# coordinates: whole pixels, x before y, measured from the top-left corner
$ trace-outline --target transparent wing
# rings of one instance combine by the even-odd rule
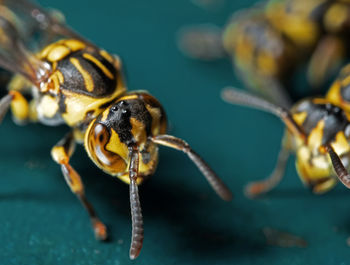
[[[0,67],[14,73],[18,73],[22,75],[35,84],[39,84],[41,73],[44,73],[46,68],[44,64],[38,60],[36,58],[33,54],[29,52],[21,38],[21,35],[18,29],[19,22],[13,12],[4,6],[0,6]]]
[[[37,59],[34,54],[49,44],[61,38],[74,38],[90,43],[65,25],[63,17],[56,11],[48,11],[30,1],[24,0],[0,0],[0,67],[14,73],[18,73],[24,76],[34,84],[39,86],[41,82],[46,76],[49,70],[49,66]]]
[[[64,16],[57,10],[47,10],[38,5],[34,1],[24,0],[0,0],[0,5],[4,6],[16,15],[16,21],[22,40],[33,48],[42,48],[48,44],[61,38],[73,38],[82,40],[86,42],[89,42],[64,23],[65,22]],[[43,46],[41,47],[35,47],[37,46]]]

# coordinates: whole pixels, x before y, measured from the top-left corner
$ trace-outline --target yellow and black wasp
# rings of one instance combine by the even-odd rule
[[[336,69],[346,55],[346,50],[349,40],[348,36],[350,16],[350,2],[342,0],[270,0],[247,9],[239,11],[234,14],[223,30],[209,25],[188,27],[180,31],[179,45],[184,52],[192,57],[206,59],[214,59],[229,56],[232,60],[238,77],[242,79],[245,85],[274,101],[289,107],[290,103],[289,95],[285,92],[292,88],[292,80],[297,70],[306,65],[307,78],[312,87],[318,87],[323,84]]]
[[[348,99],[342,97],[338,98],[335,96],[345,96],[345,91],[350,89],[349,83],[342,84],[349,76],[344,77],[344,71],[348,73],[350,65],[347,65],[338,79],[333,85],[326,97],[306,98],[297,103],[289,110],[281,106],[272,103],[266,100],[232,88],[223,89],[222,95],[223,99],[230,103],[252,107],[261,110],[269,112],[279,117],[285,124],[287,128],[282,143],[282,145],[277,164],[272,174],[265,180],[250,183],[246,188],[246,195],[252,197],[268,192],[280,182],[283,176],[285,167],[290,153],[294,152],[296,156],[296,168],[299,176],[303,183],[315,193],[320,194],[324,193],[331,189],[340,180],[346,187],[350,188],[350,177],[348,170],[350,167],[350,115],[347,108],[349,103]]]
[[[130,201],[132,221],[132,235],[130,251],[130,258],[134,259],[139,255],[143,240],[143,221],[137,186],[155,172],[158,160],[158,145],[167,146],[185,152],[196,165],[220,197],[225,200],[230,200],[233,195],[213,171],[185,141],[166,134],[167,124],[166,115],[161,105],[152,95],[144,91],[127,92],[120,58],[97,47],[66,26],[60,16],[45,10],[27,0],[0,0],[0,66],[15,74],[8,86],[10,92],[0,100],[0,121],[5,115],[7,110],[11,108],[14,119],[17,123],[38,122],[53,126],[65,124],[71,128],[70,132],[52,148],[51,154],[54,161],[60,165],[64,178],[71,190],[78,198],[88,213],[97,239],[104,240],[107,236],[106,228],[85,196],[84,189],[81,179],[70,163],[76,143],[83,143],[86,151],[93,162],[105,172],[120,179],[130,185]]]

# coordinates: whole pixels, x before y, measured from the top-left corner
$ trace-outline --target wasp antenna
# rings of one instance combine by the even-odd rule
[[[250,107],[267,112],[271,113],[275,115],[281,119],[286,125],[291,132],[297,135],[305,141],[306,140],[306,136],[303,129],[296,123],[291,114],[288,110],[281,106],[272,103],[264,99],[257,97],[246,92],[240,91],[233,87],[227,87],[222,90],[221,95],[222,99],[228,103],[240,105]]]
[[[339,179],[346,187],[350,189],[350,176],[347,170],[344,166],[340,158],[336,152],[334,150],[330,144],[329,144],[325,146],[326,150],[329,154],[331,159],[334,170],[336,173]]]
[[[289,111],[280,106],[272,103],[266,100],[246,92],[240,91],[239,89],[232,87],[227,87],[222,90],[221,95],[222,99],[227,102],[233,104],[234,104],[251,107],[260,110],[271,113],[279,117],[282,117],[285,112]]]
[[[195,152],[191,148],[184,140],[168,135],[158,135],[151,138],[154,143],[173,148],[182,151],[187,154],[189,158],[193,161],[215,191],[223,200],[228,201],[232,200],[232,193],[219,177],[215,173],[203,159]]]
[[[139,156],[139,151],[135,148],[131,150],[130,157],[131,161],[130,162],[129,170],[130,186],[129,184],[130,192],[130,202],[132,222],[132,234],[130,250],[129,255],[132,260],[136,259],[139,255],[142,247],[144,236],[143,220],[140,201],[139,198],[138,187],[136,181],[138,176]]]
[[[1,123],[7,112],[11,104],[11,102],[13,98],[13,97],[11,94],[7,94],[7,95],[3,97],[0,101],[0,123]]]

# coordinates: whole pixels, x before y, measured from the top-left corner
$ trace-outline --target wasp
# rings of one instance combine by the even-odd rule
[[[247,196],[252,197],[258,196],[271,190],[281,181],[288,158],[291,153],[295,153],[296,157],[296,169],[301,180],[306,187],[310,188],[313,193],[320,194],[327,192],[340,180],[347,188],[350,188],[350,177],[348,170],[350,167],[350,115],[343,106],[332,100],[330,94],[325,97],[306,98],[297,103],[289,110],[279,105],[274,104],[266,100],[232,88],[223,89],[222,95],[223,99],[230,103],[237,104],[254,108],[274,114],[282,120],[286,126],[286,129],[276,167],[269,177],[263,180],[250,183],[245,190]]]
[[[292,82],[297,70],[306,65],[306,75],[312,88],[319,88],[338,68],[346,54],[346,49],[348,42],[350,2],[341,0],[330,1],[326,0],[270,0],[247,9],[236,12],[223,29],[208,25],[188,27],[180,31],[179,40],[179,46],[186,54],[192,57],[210,60],[225,57],[230,57],[238,76],[242,79],[244,84],[255,91],[273,101],[289,108],[292,103],[287,92],[292,88]]]
[[[132,225],[131,245],[129,254],[131,259],[135,259],[141,251],[144,235],[143,221],[138,190],[140,184],[155,172],[158,160],[158,145],[165,146],[184,152],[194,163],[206,178],[212,187],[223,200],[230,200],[232,196],[231,192],[199,155],[183,140],[167,134],[167,120],[165,112],[159,101],[146,91],[127,92],[121,59],[96,46],[68,27],[60,17],[26,0],[1,0],[0,5],[0,66],[15,74],[8,86],[9,91],[0,101],[0,121],[11,108],[15,123],[37,122],[51,126],[66,124],[71,129],[51,150],[52,159],[60,166],[66,183],[88,212],[95,236],[99,241],[107,238],[106,227],[97,215],[92,205],[86,198],[82,181],[80,176],[70,163],[76,144],[83,144],[86,151],[95,165],[108,174],[117,178],[130,186],[130,202]]]

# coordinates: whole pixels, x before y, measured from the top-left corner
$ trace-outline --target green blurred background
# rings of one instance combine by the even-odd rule
[[[219,97],[220,89],[227,85],[241,85],[232,72],[229,60],[221,60],[214,63],[203,63],[184,57],[176,47],[175,33],[181,26],[209,22],[222,26],[234,10],[250,6],[254,1],[226,1],[220,7],[207,9],[196,6],[189,0],[166,1],[156,0],[143,1],[139,0],[40,0],[41,5],[57,8],[65,14],[69,24],[79,32],[100,46],[122,57],[127,70],[128,85],[131,90],[140,89],[148,90],[164,104],[172,128],[171,133],[188,141],[196,151],[206,159],[234,192],[235,198],[231,203],[221,202],[191,162],[182,153],[161,147],[159,167],[155,175],[139,189],[145,224],[145,235],[144,246],[140,256],[136,261],[130,261],[128,255],[131,232],[128,187],[119,181],[108,176],[95,167],[81,146],[77,150],[71,162],[83,178],[88,196],[102,219],[108,226],[111,239],[105,243],[95,241],[87,215],[62,178],[60,168],[50,159],[50,148],[69,130],[64,127],[45,127],[37,124],[20,127],[13,124],[9,114],[1,126],[0,179],[0,265],[15,264],[108,264],[112,265],[137,264],[155,265],[160,264],[294,264],[350,264],[350,249],[345,242],[350,233],[349,191],[340,185],[326,195],[316,197],[303,187],[297,176],[294,165],[294,158],[290,160],[285,178],[275,190],[259,200],[249,200],[243,196],[242,189],[248,181],[266,177],[272,171],[279,150],[283,127],[279,120],[267,114],[226,104]],[[267,226],[301,236],[309,242],[308,248],[282,248],[268,245],[261,229]]]

